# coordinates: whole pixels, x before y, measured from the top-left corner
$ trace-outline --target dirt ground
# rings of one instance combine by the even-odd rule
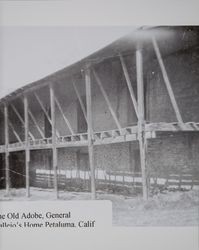
[[[109,194],[101,191],[97,193],[97,199],[104,200],[108,200],[112,201],[113,209],[113,225],[116,226],[195,226],[199,225],[199,190],[197,187],[196,189],[184,192],[176,191],[169,191],[150,197],[148,201],[144,202],[141,197],[133,197],[116,194]],[[31,196],[27,199],[25,196],[25,189],[11,189],[11,197],[7,197],[4,190],[0,190],[0,201],[10,201],[39,200],[54,200],[55,196],[52,190],[45,189],[31,188]],[[91,197],[90,193],[84,192],[73,192],[59,191],[59,198],[63,200],[87,200]]]

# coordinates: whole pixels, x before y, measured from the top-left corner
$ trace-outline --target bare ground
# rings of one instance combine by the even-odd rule
[[[101,200],[111,200],[113,205],[113,225],[116,226],[195,226],[199,225],[199,189],[182,192],[178,191],[172,192],[167,192],[155,195],[146,202],[143,201],[141,197],[132,197],[116,194],[108,194],[102,191],[97,194],[97,198]],[[25,196],[25,189],[11,189],[11,197],[7,197],[4,190],[0,190],[0,201],[4,201],[45,200],[56,200],[52,190],[44,189],[31,188],[31,197],[27,199]],[[60,199],[65,200],[87,200],[91,197],[90,193],[84,192],[72,192],[60,191],[59,194]]]

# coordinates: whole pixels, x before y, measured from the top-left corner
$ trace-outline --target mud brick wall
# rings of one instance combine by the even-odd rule
[[[112,107],[122,127],[125,127],[132,123],[137,121],[134,110],[132,106],[126,83],[119,59],[105,62],[96,68],[96,71],[109,98]],[[93,123],[94,131],[110,130],[111,129],[117,128],[117,127],[110,112],[107,104],[94,78],[92,80],[92,98],[93,102],[92,105],[93,119]]]
[[[101,169],[109,171],[133,171],[135,166],[135,162],[133,159],[132,150],[133,152],[133,147],[131,147],[130,143],[115,143],[117,144],[106,145],[96,146],[94,151],[95,163],[95,167]],[[136,150],[136,148],[138,147],[134,146]]]
[[[59,149],[58,152],[58,168],[61,169],[72,169],[77,168],[77,153],[75,149],[63,148],[64,149]]]
[[[199,50],[190,49],[185,51],[181,51],[175,54],[170,55],[163,59],[173,90],[177,102],[184,122],[192,121],[199,122],[199,114],[198,110],[199,104],[199,61]],[[163,80],[161,71],[157,61],[154,61],[148,69],[147,78],[146,100],[147,110],[147,120],[151,122],[175,122],[176,120],[175,114],[172,107],[165,84]]]
[[[31,151],[30,166],[31,169],[42,169],[51,170],[52,168],[52,151],[50,150],[33,150],[35,151]],[[75,168],[76,166],[76,160],[77,156],[76,155],[76,151],[74,150],[69,149],[65,148],[58,149],[58,166],[60,169]]]
[[[199,177],[199,156],[198,152],[199,144],[199,136],[197,133],[193,133],[182,133],[166,135],[161,138],[154,139],[148,141],[148,166],[149,170],[152,175],[162,176],[166,176],[169,174],[191,173]]]

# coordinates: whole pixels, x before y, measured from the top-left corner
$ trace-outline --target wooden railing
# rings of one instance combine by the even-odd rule
[[[137,126],[130,126],[123,128],[104,131],[94,132],[93,137],[94,145],[109,144],[113,143],[133,141],[138,140],[137,130]],[[176,123],[167,123],[161,122],[163,123],[146,123],[145,128],[145,134],[147,139],[156,138],[159,132],[168,132],[189,131],[199,131],[199,123],[193,122],[189,122],[182,124]],[[77,134],[62,136],[57,137],[56,140],[57,147],[83,146],[87,146],[88,134],[86,133],[79,133]],[[36,140],[29,139],[29,145],[30,149],[43,149],[52,147],[52,138],[44,138],[42,139],[34,139]],[[17,142],[9,144],[8,150],[11,152],[15,151],[24,150],[26,146],[25,142]],[[5,152],[5,146],[0,144],[0,153]]]

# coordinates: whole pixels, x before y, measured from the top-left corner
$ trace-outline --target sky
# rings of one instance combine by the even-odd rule
[[[42,27],[36,26],[16,27],[0,27],[0,98],[1,98],[19,88],[42,78],[75,62],[102,48],[117,39],[133,31],[136,28],[131,26],[115,27],[65,27],[61,26],[55,27]]]

